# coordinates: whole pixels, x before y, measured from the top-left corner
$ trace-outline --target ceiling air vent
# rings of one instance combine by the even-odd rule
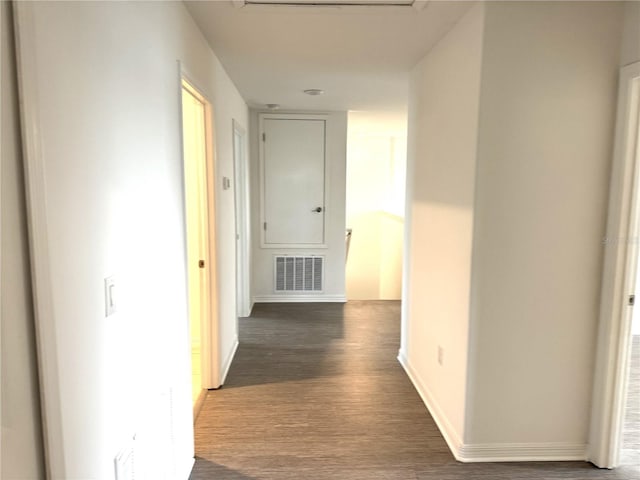
[[[277,6],[295,6],[318,7],[413,7],[419,10],[423,8],[427,0],[232,0],[237,7],[242,7],[246,5]]]
[[[275,256],[275,292],[322,292],[323,277],[324,257],[320,256]]]

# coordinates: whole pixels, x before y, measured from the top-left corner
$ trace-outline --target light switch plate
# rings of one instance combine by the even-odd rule
[[[113,315],[116,311],[116,292],[115,277],[111,276],[104,279],[105,306],[105,316],[107,317]]]

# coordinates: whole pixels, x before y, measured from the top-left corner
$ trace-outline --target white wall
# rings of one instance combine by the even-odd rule
[[[326,248],[322,249],[304,248],[287,249],[265,248],[260,247],[260,233],[262,229],[260,222],[259,138],[258,111],[251,110],[250,144],[251,218],[252,232],[256,232],[252,237],[252,284],[253,302],[291,301],[297,298],[307,301],[345,301],[345,184],[347,117],[346,112],[277,112],[281,113],[320,113],[328,115],[326,126],[326,151],[327,173],[329,189],[326,193],[325,209],[327,217]],[[324,293],[316,294],[310,299],[307,292],[303,295],[290,292],[283,293],[275,293],[273,256],[277,254],[300,255],[325,255],[325,267]]]
[[[381,112],[360,112],[352,111],[348,116],[346,195],[346,225],[352,232],[346,268],[346,287],[348,300],[401,299],[402,257],[404,222],[404,206],[406,175],[406,114],[385,114]]]
[[[623,66],[640,61],[640,2],[634,1],[627,1],[625,3],[623,33],[620,60],[620,65]],[[640,309],[634,309],[632,323],[632,335],[640,335]],[[640,278],[640,262],[637,263],[636,270],[636,278]]]
[[[249,124],[249,109],[230,78],[189,15],[181,11],[182,31],[189,36],[186,40],[179,41],[180,50],[173,54],[181,60],[183,69],[192,83],[205,95],[212,104],[215,128],[214,137],[217,184],[215,191],[216,215],[216,230],[218,286],[217,294],[220,324],[219,331],[220,364],[222,373],[227,371],[233,356],[238,336],[237,323],[235,269],[236,271],[235,256],[236,241],[235,232],[235,205],[233,189],[223,190],[222,185],[223,176],[233,179],[234,172],[233,151],[233,120],[246,130]]]
[[[403,341],[400,355],[457,457],[464,461],[585,458],[591,394],[602,257],[601,240],[604,235],[616,89],[624,5],[616,2],[490,2],[477,6],[417,65],[412,74],[409,129],[408,244],[406,303],[403,320]],[[444,347],[443,367],[438,366],[437,345]],[[626,29],[635,40],[637,24]]]
[[[188,61],[191,69],[191,65],[198,65],[205,70],[201,74],[204,79],[205,75],[212,76],[210,99],[213,105],[215,123],[216,173],[218,182],[216,186],[216,239],[218,255],[216,259],[218,271],[218,302],[220,325],[219,335],[220,363],[222,373],[227,374],[238,340],[238,332],[236,298],[236,284],[235,280],[236,268],[235,251],[236,247],[235,204],[233,187],[227,191],[222,188],[223,176],[231,179],[230,185],[234,186],[233,135],[233,119],[243,128],[248,129],[249,121],[249,109],[220,62],[211,52],[200,32],[194,32],[203,51],[201,55],[210,57],[213,63],[207,67],[207,63],[195,59]],[[246,144],[246,151],[248,151],[248,139]],[[190,28],[196,26],[190,22]]]
[[[47,411],[60,420],[48,433],[52,457],[52,478],[112,479],[114,455],[136,435],[136,470],[143,478],[186,478],[193,454],[189,364],[181,146],[180,85],[177,60],[181,61],[191,80],[213,102],[216,133],[216,175],[233,177],[231,117],[246,125],[248,112],[244,102],[181,3],[158,2],[100,3],[43,3],[19,5],[33,11],[36,76],[35,91],[27,91],[27,102],[37,96],[36,113],[39,119],[46,190],[46,233],[49,239],[48,256],[34,259],[40,263],[49,262],[53,308],[49,318],[55,335],[44,339],[50,385],[57,385],[58,391],[49,390],[49,408],[59,400],[59,411]],[[234,263],[235,240],[233,191],[216,189],[219,258],[221,338],[221,364],[232,348],[236,337]],[[104,319],[103,277],[116,275],[118,294],[118,313]]]
[[[39,396],[34,325],[29,267],[29,260],[21,149],[19,131],[19,119],[15,63],[13,52],[11,6],[10,2],[0,2],[1,85],[0,103],[1,111],[0,131],[1,193],[1,240],[0,255],[1,259],[0,298],[1,305],[0,322],[2,379],[0,457],[1,461],[0,478],[7,480],[38,480],[44,478],[42,435],[40,423]]]
[[[579,456],[587,440],[599,301],[602,255],[611,153],[622,12],[622,5],[610,2],[497,2],[487,4],[484,45],[479,142],[471,329],[469,387],[465,442],[472,444],[543,444],[550,453],[560,445]]]
[[[400,357],[449,441],[459,445],[463,438],[467,369],[467,351],[474,194],[484,7],[480,4],[473,7],[412,71],[409,104],[407,224],[406,233],[408,258],[405,262],[406,306],[403,319],[404,329]],[[443,348],[442,366],[438,361],[438,346]]]
[[[640,2],[636,1],[625,1],[624,12],[623,36],[620,60],[621,66],[640,61]]]

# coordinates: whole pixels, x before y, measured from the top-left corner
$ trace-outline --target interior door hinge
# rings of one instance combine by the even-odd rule
[[[628,299],[628,305],[630,306],[634,306],[635,304],[635,295],[630,295]]]
[[[262,141],[265,142],[266,142],[266,133],[262,133]]]
[[[264,222],[263,224],[263,228],[266,232],[267,228],[267,222]]]

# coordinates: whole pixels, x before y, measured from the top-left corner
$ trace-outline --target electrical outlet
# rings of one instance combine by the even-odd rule
[[[437,358],[439,365],[441,365],[442,367],[444,360],[444,350],[442,346],[438,346],[438,353]]]

